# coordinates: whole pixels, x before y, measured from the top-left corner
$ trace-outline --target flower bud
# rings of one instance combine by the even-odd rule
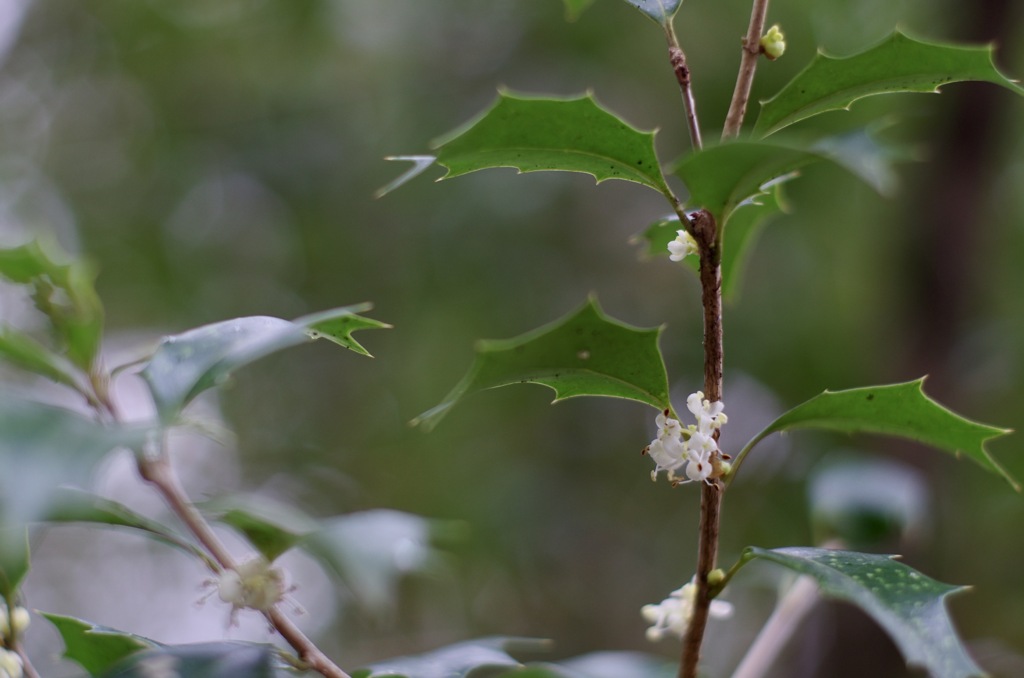
[[[0,647],[0,678],[22,678],[23,674],[23,666],[21,658],[15,653]]]
[[[719,568],[717,568],[708,573],[707,580],[708,584],[712,586],[717,586],[723,582],[725,578],[725,574],[723,570]]]
[[[760,40],[760,52],[764,54],[769,60],[774,60],[782,56],[786,47],[785,38],[777,24],[772,26],[764,36]]]

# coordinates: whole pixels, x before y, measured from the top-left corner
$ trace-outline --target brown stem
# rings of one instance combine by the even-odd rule
[[[700,274],[704,322],[704,365],[705,369],[704,388],[705,397],[712,402],[721,400],[724,358],[723,345],[720,246],[715,219],[708,211],[702,210],[693,217],[694,235],[700,247]],[[723,487],[717,478],[709,484],[703,484],[702,489],[696,581],[697,589],[692,617],[683,641],[679,678],[696,678],[701,648],[708,619],[712,597],[707,577],[716,566],[719,538],[721,502]]]
[[[769,0],[754,0],[748,30],[743,42],[741,61],[733,96],[723,129],[722,139],[727,140],[737,137],[744,120],[760,52],[760,38],[763,32]]]
[[[666,27],[666,39],[668,43],[669,58],[682,95],[690,137],[693,147],[699,151],[702,147],[702,141],[701,132],[696,110],[696,105],[692,87],[691,74],[687,63],[685,54],[679,44],[678,39],[670,22]]]

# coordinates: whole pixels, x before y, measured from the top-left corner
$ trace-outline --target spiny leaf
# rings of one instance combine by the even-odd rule
[[[224,381],[232,371],[275,352],[319,338],[324,338],[363,355],[370,355],[349,335],[356,330],[390,327],[382,323],[355,314],[370,308],[368,304],[336,309],[290,321],[266,316],[245,317],[221,322],[194,329],[179,335],[165,338],[141,372],[152,394],[162,420],[166,423],[173,422],[184,407],[201,392]]]
[[[923,391],[924,377],[914,381],[891,385],[866,387],[834,392],[826,391],[785,413],[752,439],[741,453],[741,458],[758,442],[773,432],[807,428],[832,430],[850,433],[859,432],[886,434],[915,440],[958,455],[963,453],[989,471],[1002,476],[1019,492],[1021,487],[987,452],[984,445],[988,440],[1007,434],[1011,430],[989,426],[963,418],[926,396]]]
[[[625,0],[626,3],[632,6],[656,22],[662,25],[667,24],[678,11],[682,4],[682,0]]]
[[[91,367],[99,349],[103,322],[103,309],[93,285],[95,273],[92,267],[84,262],[59,263],[37,240],[22,246],[0,250],[0,275],[13,282],[31,287],[33,300],[38,309],[49,319],[71,362],[86,371]]]
[[[58,499],[58,488],[63,485],[87,482],[94,466],[110,451],[118,447],[136,448],[142,445],[150,431],[149,427],[104,425],[68,410],[6,396],[0,396],[0,480],[0,527],[12,528],[11,534],[17,535],[20,528],[29,523],[44,519]],[[0,553],[5,549],[0,543]]]
[[[812,548],[793,547],[768,550],[749,546],[744,553],[744,560],[758,558],[774,562],[799,573],[814,577],[824,595],[852,603],[863,610],[885,629],[900,650],[909,665],[924,668],[935,678],[968,678],[985,674],[968,656],[956,633],[945,606],[946,597],[965,588],[938,582],[895,560],[890,556]]]
[[[178,676],[192,678],[275,678],[276,670],[287,668],[274,645],[237,641],[164,646],[137,652],[125,658],[103,673],[100,678],[153,678],[157,676]]]
[[[648,404],[659,410],[670,409],[667,378],[663,360],[657,344],[661,328],[643,329],[629,326],[606,316],[592,297],[577,311],[555,322],[514,338],[505,340],[479,340],[476,345],[477,355],[469,371],[441,403],[413,420],[412,424],[431,430],[459,400],[471,393],[516,383],[538,383],[549,387],[557,393],[554,402],[573,397],[590,395],[631,399]]]
[[[640,132],[598,105],[591,94],[575,98],[561,99],[522,96],[502,91],[495,105],[481,116],[439,144],[437,162],[449,169],[445,179],[488,168],[511,167],[523,172],[551,170],[583,172],[594,176],[597,182],[616,179],[643,184],[665,195],[669,194],[654,148],[654,132]]]
[[[523,665],[509,653],[518,652],[535,652],[546,648],[548,643],[542,640],[523,638],[493,637],[469,641],[448,646],[420,655],[394,658],[375,663],[352,673],[352,678],[482,678],[503,675]]]
[[[199,505],[202,511],[218,521],[231,526],[246,536],[250,543],[270,562],[297,544],[309,533],[317,530],[317,522],[291,505],[278,502],[267,497],[250,495],[233,495],[215,499]]]
[[[73,617],[43,612],[42,616],[51,622],[57,629],[65,644],[64,657],[81,665],[92,676],[97,676],[119,661],[141,650],[154,647],[156,643],[145,638],[88,622]]]
[[[863,97],[894,92],[937,92],[939,87],[948,83],[964,81],[983,81],[996,84],[1023,95],[1024,89],[1000,73],[993,64],[993,46],[960,46],[922,42],[897,31],[882,43],[859,54],[842,58],[831,57],[819,52],[811,64],[771,99],[764,101],[753,132],[756,137],[764,137],[798,121],[832,110],[848,109],[853,102]]]
[[[102,526],[124,527],[140,531],[146,535],[168,545],[172,546],[213,565],[204,551],[171,528],[135,512],[124,505],[86,491],[66,487],[58,489],[54,494],[50,506],[41,520],[48,523],[89,523]]]

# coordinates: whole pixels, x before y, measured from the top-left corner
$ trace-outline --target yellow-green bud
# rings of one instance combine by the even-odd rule
[[[786,47],[785,38],[777,24],[770,27],[768,31],[760,40],[760,50],[769,60],[774,60],[782,56]]]
[[[712,586],[717,586],[723,582],[725,578],[725,574],[723,570],[719,568],[717,568],[708,573],[707,580],[708,584]]]

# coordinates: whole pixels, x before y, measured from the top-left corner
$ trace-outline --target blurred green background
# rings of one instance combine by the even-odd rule
[[[264,492],[320,516],[383,506],[462,523],[464,538],[445,544],[445,567],[405,583],[393,613],[374,617],[343,601],[317,638],[346,667],[490,633],[554,638],[556,657],[603,649],[639,649],[676,657],[676,644],[647,645],[638,608],[679,586],[694,570],[698,491],[651,483],[640,450],[653,435],[653,414],[634,402],[581,399],[549,408],[550,392],[535,386],[488,392],[459,407],[430,435],[405,423],[439,401],[470,364],[473,339],[510,337],[562,316],[594,291],[610,315],[637,326],[667,325],[662,342],[677,404],[701,385],[699,289],[694,275],[665,259],[645,261],[629,239],[667,211],[659,196],[638,186],[573,175],[486,172],[438,184],[423,178],[378,201],[371,194],[406,168],[382,157],[428,151],[428,142],[486,108],[499,85],[531,93],[575,94],[592,88],[600,102],[642,129],[659,128],[658,151],[666,163],[688,149],[678,92],[657,27],[619,0],[598,0],[577,22],[567,23],[559,0],[12,0],[0,4],[0,235],[8,245],[43,232],[97,263],[111,341],[125,363],[159,336],[225,318],[256,314],[289,317],[366,300],[396,329],[359,335],[374,361],[319,344],[272,357],[237,375],[219,402],[237,437],[237,468],[224,489]],[[927,392],[969,417],[1024,431],[1024,100],[989,85],[950,85],[942,96],[878,97],[804,125],[806,133],[841,132],[895,115],[885,137],[913,148],[919,161],[899,165],[900,190],[884,198],[838,169],[817,166],[788,187],[792,212],[774,221],[759,240],[737,299],[726,309],[726,451],[785,409],[821,391],[930,376]],[[721,561],[728,565],[748,543],[768,547],[814,543],[807,503],[808,477],[837,454],[894,455],[925,477],[931,502],[912,540],[884,545],[936,579],[977,586],[951,603],[958,624],[979,660],[998,675],[1024,675],[1024,499],[973,464],[891,441],[796,434],[761,448],[726,497]],[[1012,0],[778,0],[768,17],[787,33],[786,57],[760,65],[754,98],[767,98],[807,63],[818,46],[845,55],[879,41],[896,25],[925,38],[999,42],[998,62],[1009,76],[1024,77],[1024,6]],[[688,0],[677,20],[707,137],[716,138],[731,94],[750,2]],[[797,639],[778,675],[903,675],[886,640],[848,609],[829,607]],[[30,578],[30,593],[98,622],[151,634],[145,620],[166,614],[120,592],[132,575],[84,579],[104,587],[111,609],[92,610],[60,588],[81,565],[52,535],[52,553]],[[709,675],[727,675],[773,605],[775,573],[756,564],[729,591],[738,615],[713,626],[707,650]],[[1024,476],[1019,436],[992,443],[991,450],[1018,478]],[[162,585],[190,606],[197,580]]]

